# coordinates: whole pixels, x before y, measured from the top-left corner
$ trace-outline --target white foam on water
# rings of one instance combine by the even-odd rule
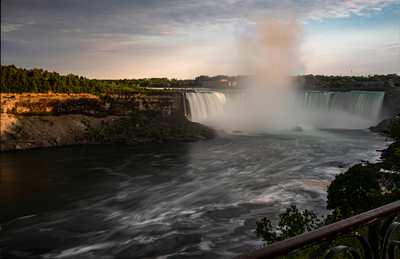
[[[197,246],[201,249],[199,250],[206,251],[210,251],[216,246],[210,241],[205,241],[203,237],[201,239],[201,243]]]
[[[102,250],[112,247],[120,245],[119,244],[115,242],[103,242],[103,243],[87,245],[78,246],[57,252],[48,253],[43,255],[43,258],[61,258],[82,257],[93,257],[95,256],[92,251],[103,249]],[[108,257],[99,257],[102,258],[111,258],[107,256]]]

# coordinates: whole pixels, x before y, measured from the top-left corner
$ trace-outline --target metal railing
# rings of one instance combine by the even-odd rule
[[[400,223],[395,221],[400,214],[400,201],[392,203],[341,221],[321,228],[292,238],[269,245],[263,248],[239,255],[233,258],[240,259],[249,258],[253,259],[260,258],[278,258],[316,245],[321,244],[316,250],[314,250],[308,258],[322,258],[329,259],[333,258],[341,252],[346,250],[350,252],[354,258],[362,258],[361,254],[354,248],[347,246],[334,246],[338,241],[344,237],[353,236],[358,240],[363,250],[364,258],[369,259],[394,259],[400,255],[400,241],[393,241],[389,243],[390,238]],[[368,225],[368,237],[365,237],[354,230]]]

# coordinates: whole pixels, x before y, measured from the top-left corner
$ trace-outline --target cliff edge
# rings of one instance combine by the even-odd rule
[[[138,94],[116,94],[99,97],[88,94],[7,94],[1,94],[1,151],[75,145],[102,144],[137,144],[158,143],[180,141],[196,141],[202,139],[207,139],[215,137],[214,131],[207,127],[187,120],[183,113],[183,99],[181,93],[170,93],[152,95]]]

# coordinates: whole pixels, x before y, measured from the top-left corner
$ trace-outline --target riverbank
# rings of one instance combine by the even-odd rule
[[[180,95],[173,94],[160,96],[116,96],[110,96],[104,101],[95,96],[89,95],[59,95],[51,94],[47,95],[23,94],[2,94],[1,133],[1,151],[6,151],[76,145],[107,144],[143,144],[182,141],[196,141],[216,137],[213,130],[200,124],[188,121],[183,112]]]

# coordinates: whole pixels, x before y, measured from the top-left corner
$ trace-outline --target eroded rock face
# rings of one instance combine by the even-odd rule
[[[388,111],[388,115],[392,117],[398,115],[400,112],[400,89],[395,89],[385,93],[384,106]]]
[[[123,144],[154,143],[177,141],[193,141],[215,137],[214,132],[210,129],[199,124],[188,121],[183,114],[182,97],[181,93],[169,93],[149,96],[128,94],[111,95],[101,98],[88,94],[29,94],[1,94],[1,151],[74,145],[123,143]]]
[[[388,127],[390,125],[391,121],[393,118],[389,118],[382,121],[378,124],[375,126],[370,127],[369,130],[373,132],[378,133],[382,135],[386,135],[384,132]]]
[[[115,116],[111,116],[104,118],[91,117],[79,114],[71,114],[59,116],[32,116],[24,117],[1,113],[1,151],[51,147],[73,145],[80,145],[89,144],[85,136],[89,129],[88,128],[89,123],[94,128],[101,127],[101,122],[115,119]]]
[[[103,117],[110,115],[127,115],[134,112],[153,111],[159,112],[164,116],[172,116],[181,109],[182,97],[181,93],[168,93],[160,95],[124,94],[116,94],[106,95],[100,98],[97,96],[89,94],[39,94],[29,93],[19,94],[1,93],[1,113],[5,113],[17,115],[51,115],[74,114],[82,114],[90,116]]]

